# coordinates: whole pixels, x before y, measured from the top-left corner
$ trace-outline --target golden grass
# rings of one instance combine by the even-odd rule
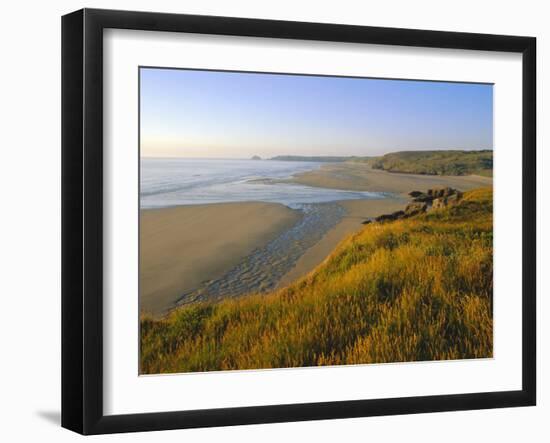
[[[492,295],[493,291],[492,226],[492,189],[468,191],[458,205],[408,219],[392,222],[371,224],[342,242],[325,262],[309,275],[286,288],[266,295],[255,294],[222,302],[193,304],[176,309],[163,319],[141,318],[140,372],[145,374],[220,370],[417,361],[492,357]]]

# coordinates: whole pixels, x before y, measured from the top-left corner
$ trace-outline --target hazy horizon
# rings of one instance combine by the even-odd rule
[[[180,155],[176,156],[148,155],[143,155],[143,152],[140,157],[144,158],[148,158],[152,159],[156,158],[163,159],[168,159],[172,158],[177,159],[217,160],[251,160],[253,156],[258,154],[254,154],[250,156],[219,157],[207,156],[190,156]],[[275,157],[314,157],[319,158],[326,157],[362,157],[356,155],[336,154],[301,154],[278,154],[267,157],[260,156],[262,160],[270,160]],[[493,150],[492,148],[478,149],[452,149],[428,149],[424,150],[420,149],[416,150],[393,150],[376,155],[364,155],[363,157],[379,157],[386,154],[403,152],[420,151],[443,151],[441,152],[450,151],[474,151]]]
[[[257,155],[264,159],[279,156],[377,156],[392,152],[408,151],[493,150],[493,86],[486,84],[458,83],[278,74],[244,73],[153,68],[140,68],[140,141],[141,155],[148,158],[247,159]]]

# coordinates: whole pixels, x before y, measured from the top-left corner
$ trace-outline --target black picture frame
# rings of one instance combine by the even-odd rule
[[[83,9],[64,16],[62,20],[62,426],[83,434],[95,434],[310,420],[524,406],[536,405],[536,38],[525,37],[417,30],[207,16]],[[102,273],[103,265],[103,88],[103,30],[108,28],[309,40],[509,52],[522,54],[523,75],[522,120],[523,187],[522,351],[522,389],[517,391],[491,392],[299,404],[289,404],[123,415],[103,415]]]

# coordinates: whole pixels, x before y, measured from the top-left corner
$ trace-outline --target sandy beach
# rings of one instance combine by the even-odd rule
[[[299,213],[279,204],[252,202],[203,205],[184,206],[162,209],[142,210],[140,216],[140,311],[156,315],[161,315],[174,306],[181,294],[198,286],[202,281],[212,279],[223,274],[235,266],[256,248],[262,246],[295,224],[301,218]]]
[[[314,187],[390,193],[387,198],[347,200],[311,205],[309,214],[290,209],[282,204],[255,202],[188,205],[162,209],[142,210],[140,230],[140,310],[158,317],[179,304],[202,300],[213,300],[283,287],[310,272],[323,262],[341,240],[362,227],[361,223],[367,219],[402,209],[409,200],[406,194],[412,190],[424,191],[434,187],[449,186],[463,190],[492,185],[492,178],[476,176],[433,176],[389,173],[372,169],[365,164],[351,163],[324,164],[320,169],[296,175],[289,181]],[[319,221],[330,219],[332,224],[319,227]]]
[[[430,188],[449,186],[463,191],[481,187],[492,186],[492,178],[472,175],[466,176],[441,176],[392,173],[375,169],[364,163],[344,162],[324,165],[319,169],[295,175],[290,181],[309,186],[360,191],[385,192],[405,194],[413,190],[425,191]]]

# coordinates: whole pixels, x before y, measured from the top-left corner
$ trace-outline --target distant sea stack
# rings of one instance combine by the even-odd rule
[[[251,156],[251,160],[262,160],[262,158],[260,156],[256,155],[255,154],[252,158]]]

